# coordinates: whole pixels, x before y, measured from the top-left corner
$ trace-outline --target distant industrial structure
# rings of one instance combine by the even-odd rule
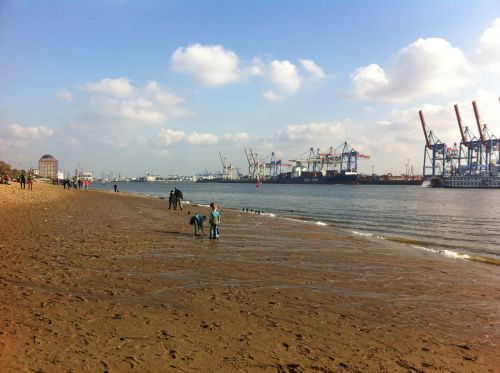
[[[478,130],[480,136],[475,136],[463,122],[460,113],[458,105],[454,105],[455,112],[461,136],[459,148],[455,142],[451,147],[444,143],[427,127],[422,110],[418,111],[425,139],[423,171],[424,178],[430,179],[433,186],[475,188],[500,188],[500,139],[493,135],[486,124],[482,122],[476,102],[473,100],[472,104]]]
[[[41,177],[57,178],[58,176],[58,162],[52,155],[46,154],[41,157],[39,161],[38,171],[38,175]]]
[[[214,174],[199,175],[197,180],[201,182],[219,181],[224,182],[261,182],[285,184],[354,184],[358,183],[358,160],[363,159],[370,159],[368,155],[359,152],[351,147],[346,141],[336,148],[330,147],[325,150],[311,147],[308,151],[292,160],[284,162],[273,152],[262,160],[251,148],[244,150],[248,164],[248,174],[244,176],[240,174],[239,169],[235,167],[224,157],[219,153],[223,170],[219,178]],[[235,169],[237,175],[232,174]]]

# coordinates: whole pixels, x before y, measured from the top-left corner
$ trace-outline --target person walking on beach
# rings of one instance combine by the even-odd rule
[[[24,172],[23,171],[20,177],[20,180],[21,188],[24,189],[26,188],[26,176]]]
[[[206,220],[206,216],[202,216],[202,215],[197,213],[191,217],[190,222],[191,225],[194,225],[194,232],[195,236],[200,236],[200,232],[204,233],[203,226],[204,221]]]
[[[183,194],[181,190],[176,188],[174,188],[174,192],[175,200],[174,210],[178,209],[176,208],[179,207],[181,211],[182,209],[182,204]]]
[[[28,190],[32,190],[33,188],[33,177],[31,173],[28,174],[28,180],[27,178],[28,184]]]
[[[169,211],[173,206],[174,208],[174,210],[176,206],[175,203],[175,195],[173,190],[171,190],[169,197]]]
[[[218,239],[219,237],[220,212],[218,210],[216,205],[212,202],[210,205],[211,208],[210,219],[209,218],[210,228],[209,239]]]
[[[114,187],[114,192],[117,192],[118,191],[118,187],[115,183],[113,187]]]

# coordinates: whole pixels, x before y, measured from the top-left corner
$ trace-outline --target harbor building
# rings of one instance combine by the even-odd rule
[[[41,157],[39,161],[39,176],[41,177],[45,177],[56,178],[58,175],[58,162],[52,155],[46,154]]]

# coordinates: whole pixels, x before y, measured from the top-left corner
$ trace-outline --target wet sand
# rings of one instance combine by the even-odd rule
[[[187,205],[183,211],[168,211],[168,201],[109,192],[64,190],[60,187],[35,183],[33,193],[16,185],[0,185],[0,365],[2,372],[31,371],[56,372],[191,371],[340,372],[496,372],[500,366],[500,267],[449,258],[416,250],[409,246],[350,235],[334,228],[222,209],[221,240],[194,237],[187,211],[208,213],[207,209]]]

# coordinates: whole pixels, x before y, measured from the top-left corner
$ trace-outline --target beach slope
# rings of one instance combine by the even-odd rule
[[[354,236],[331,227],[222,209],[221,239],[195,238],[188,213],[201,212],[208,215],[208,209],[188,205],[181,211],[169,211],[166,200],[99,191],[64,190],[60,187],[35,183],[33,191],[21,190],[17,184],[0,186],[0,364],[3,372],[30,371],[58,372],[63,371],[233,371],[416,372],[495,372],[500,365],[500,269],[496,266],[449,258],[396,243]]]

